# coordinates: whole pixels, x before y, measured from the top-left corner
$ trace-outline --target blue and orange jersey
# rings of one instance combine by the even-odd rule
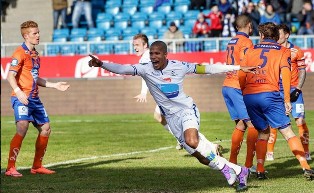
[[[279,84],[281,72],[283,68],[288,68],[289,76],[289,87],[290,85],[290,61],[291,53],[290,49],[284,47],[280,45],[276,42],[272,40],[267,39],[259,44],[255,44],[253,48],[248,49],[241,64],[241,65],[246,66],[260,66],[255,74],[251,73],[245,74],[246,78],[244,79],[240,77],[239,81],[243,90],[242,91],[244,95],[249,94],[253,94],[265,92],[270,92],[279,91]],[[240,76],[244,75],[242,72]]]
[[[29,97],[33,98],[38,96],[38,88],[37,81],[39,74],[40,63],[40,59],[37,51],[35,50],[30,51],[25,44],[24,42],[23,44],[16,49],[13,54],[12,57],[11,65],[9,71],[13,71],[17,73],[15,77],[17,82],[18,87]],[[14,92],[12,92],[11,96],[16,96]]]
[[[299,80],[299,70],[305,70],[306,67],[304,53],[299,47],[295,45],[290,42],[289,41],[290,45],[289,49],[290,47],[291,52],[294,52],[294,54],[291,54],[292,58],[291,59],[291,86],[293,87],[297,87]]]
[[[247,49],[253,46],[252,42],[247,34],[242,32],[237,32],[237,35],[232,38],[229,42],[226,49],[227,53],[227,57],[226,62],[227,65],[240,65],[240,63],[244,56]],[[233,72],[227,73],[226,77],[224,81],[223,86],[226,86],[234,88],[240,89],[239,81],[238,78],[237,71]]]

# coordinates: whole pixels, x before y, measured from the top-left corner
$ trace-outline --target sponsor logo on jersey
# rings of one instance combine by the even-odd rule
[[[17,66],[18,64],[18,60],[14,58],[13,58],[11,62],[11,66]]]

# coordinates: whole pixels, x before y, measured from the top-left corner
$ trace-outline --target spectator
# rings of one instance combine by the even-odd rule
[[[293,19],[293,18],[297,18],[299,13],[302,11],[303,1],[288,0],[287,7],[287,13],[286,17],[287,23],[289,23],[290,24]]]
[[[303,8],[300,14],[299,15],[300,20],[301,24],[299,29],[298,31],[298,35],[309,34],[314,34],[314,9],[313,11],[311,2],[304,2]]]
[[[228,0],[219,0],[218,7],[218,8],[224,15],[227,14],[227,11],[228,13],[231,8],[232,10],[232,6]]]
[[[264,15],[265,14],[266,6],[263,0],[260,0],[258,4],[257,3],[257,7],[256,7],[260,14],[260,16]]]
[[[287,4],[285,0],[265,0],[266,5],[271,4],[274,10],[274,12],[276,12],[279,16],[282,23],[285,23],[286,21],[286,16]]]
[[[204,18],[209,18],[211,22],[210,27],[211,33],[211,37],[221,37],[221,35],[223,28],[222,23],[223,19],[223,15],[221,11],[220,12],[217,5],[215,5],[211,8],[211,12]]]
[[[236,0],[238,1],[233,1],[235,2],[235,6],[237,11],[237,15],[241,15],[244,11],[243,9],[245,9],[245,7],[249,4],[249,0]]]
[[[207,23],[203,14],[204,13],[200,13],[198,16],[198,18],[195,23],[193,27],[193,36],[194,38],[203,37],[208,37],[210,33],[210,27],[208,23]]]
[[[235,15],[232,11],[232,9],[229,9],[229,10],[224,17],[223,23],[223,27],[222,36],[225,37],[232,37],[236,35],[235,29],[234,26],[235,19]]]
[[[278,14],[274,12],[273,6],[270,4],[269,3],[266,7],[266,11],[265,11],[264,15],[261,16],[260,24],[266,23],[268,22],[272,22],[276,24],[280,24],[281,22],[280,18]]]
[[[68,5],[68,1],[66,0],[52,0],[53,12],[53,28],[56,29],[58,28],[58,24],[60,16],[61,16],[62,29],[63,28],[67,28],[66,18]]]
[[[166,32],[165,30],[164,36],[163,38],[168,40],[177,39],[182,39],[184,38],[183,34],[178,28],[175,23],[176,22],[171,22],[168,30]],[[182,41],[180,42],[181,41],[175,43],[177,44],[173,45],[171,41],[170,43],[169,41],[168,46],[169,51],[174,51],[174,45],[176,48],[176,50],[181,50],[183,45],[183,43]]]
[[[6,21],[7,9],[9,7],[10,3],[8,0],[1,0],[1,21],[4,22]]]
[[[163,4],[164,3],[168,3],[171,1],[169,0],[155,0],[154,9],[154,11],[157,11],[157,8]]]
[[[93,28],[94,27],[94,23],[92,17],[92,9],[91,0],[77,0],[73,3],[75,3],[73,12],[72,19],[73,28],[78,28],[79,26],[79,21],[82,14],[84,13],[87,23],[89,28]]]
[[[250,2],[246,10],[246,13],[243,14],[248,15],[252,22],[253,28],[253,36],[257,36],[259,35],[258,32],[258,26],[260,21],[261,15],[260,17],[260,13],[252,2]]]

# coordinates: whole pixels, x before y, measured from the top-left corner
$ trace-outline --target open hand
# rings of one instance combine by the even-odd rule
[[[89,67],[101,67],[102,65],[102,61],[93,56],[94,55],[89,54],[89,55],[92,59],[88,62]]]
[[[241,66],[240,69],[241,70],[244,72],[248,73],[252,73],[255,74],[258,67],[259,68],[258,66],[257,66]]]
[[[133,98],[137,99],[137,102],[142,102],[140,103],[147,102],[146,94],[140,94],[136,96]]]

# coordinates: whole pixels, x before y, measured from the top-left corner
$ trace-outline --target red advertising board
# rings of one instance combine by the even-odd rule
[[[116,74],[112,73],[100,68],[90,68],[87,63],[90,60],[90,56],[56,56],[52,57],[41,57],[40,77],[45,78],[89,78],[106,77],[121,76]],[[167,58],[184,61],[195,63],[214,64],[225,64],[225,52],[195,52],[191,53],[183,53],[169,54]],[[97,55],[97,57],[104,61],[117,63],[124,64],[135,64],[139,61],[139,57],[135,55]],[[307,65],[307,72],[314,72],[314,49],[307,49],[309,50],[304,50],[305,54],[305,62]],[[10,66],[11,58],[1,58],[1,79],[6,79]]]

